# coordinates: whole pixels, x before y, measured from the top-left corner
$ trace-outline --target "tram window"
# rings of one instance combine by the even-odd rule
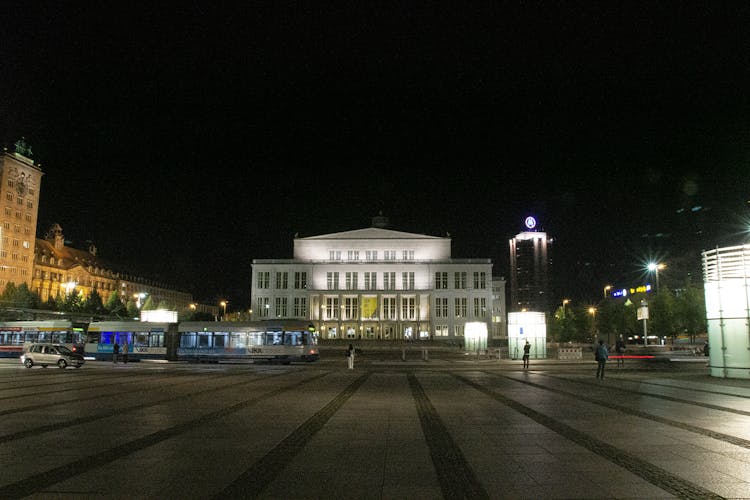
[[[209,335],[207,334],[199,334],[198,337],[198,346],[201,347],[209,347]]]
[[[151,332],[149,336],[149,346],[152,347],[162,347],[164,344],[164,335],[161,333],[155,333]]]
[[[247,332],[247,345],[252,346],[256,346],[263,345],[263,333],[259,332]]]
[[[214,336],[214,347],[218,347],[223,348],[225,347],[227,333],[216,333]]]
[[[196,335],[193,333],[184,333],[180,338],[180,346],[184,348],[194,348],[196,345]]]
[[[268,345],[280,345],[282,341],[282,332],[275,331],[277,332],[266,332],[266,340],[265,344]]]

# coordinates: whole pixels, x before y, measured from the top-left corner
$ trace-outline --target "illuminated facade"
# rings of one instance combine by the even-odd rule
[[[33,274],[34,254],[38,208],[42,170],[30,159],[31,151],[22,139],[16,145],[16,152],[12,153],[4,151],[0,157],[0,199],[3,207],[0,213],[0,289],[4,289],[7,284],[12,282],[18,285],[25,282],[30,288]]]
[[[178,310],[187,309],[192,302],[192,297],[189,293],[175,290],[167,285],[151,280],[114,271],[110,266],[97,256],[96,247],[92,246],[86,251],[66,246],[61,227],[54,223],[43,239],[36,239],[34,274],[30,289],[39,294],[42,301],[46,301],[51,297],[55,299],[70,293],[76,293],[87,298],[95,289],[105,304],[113,293],[117,293],[123,303],[133,300],[141,306],[146,297],[150,296],[153,303],[157,305],[164,303]]]
[[[86,251],[65,246],[62,230],[56,223],[42,239],[36,238],[36,233],[41,183],[43,173],[39,165],[34,163],[30,146],[22,139],[15,143],[15,153],[3,151],[0,157],[0,198],[2,206],[0,213],[0,292],[9,282],[18,285],[24,283],[44,301],[74,292],[86,298],[95,289],[105,303],[113,292],[125,303],[136,295],[140,297],[150,296],[155,304],[166,303],[178,309],[187,309],[193,301],[191,295],[155,281],[114,271],[111,265],[105,264],[96,254],[96,248],[92,246]]]
[[[426,339],[463,341],[465,325],[470,322],[484,322],[492,333],[493,299],[492,262],[488,259],[451,259],[451,241],[449,237],[438,237],[387,230],[382,217],[374,220],[374,227],[325,235],[294,239],[292,260],[254,259],[252,265],[253,318],[293,318],[311,320],[325,339],[404,340]],[[496,313],[505,317],[504,311]]]
[[[546,233],[530,230],[516,235],[513,239],[509,240],[510,250],[510,308],[512,312],[528,311],[549,312],[550,300],[550,281],[551,267],[550,248],[553,241],[548,238]],[[527,218],[526,225],[528,229],[535,229],[535,222],[532,218]]]

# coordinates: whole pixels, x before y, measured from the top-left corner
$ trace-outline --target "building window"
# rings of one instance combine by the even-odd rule
[[[474,318],[486,318],[486,298],[474,298]]]
[[[383,274],[384,284],[384,286],[383,284],[385,290],[395,290],[396,288],[395,277],[395,272],[384,272]]]
[[[473,272],[473,289],[486,289],[486,272]]]
[[[384,253],[384,260],[395,260],[396,258],[396,252],[394,249],[393,251],[385,250]]]
[[[258,297],[256,304],[257,316],[266,318],[269,317],[270,302],[268,297]]]
[[[383,319],[390,320],[396,320],[396,297],[384,297],[382,300]]]
[[[448,325],[436,325],[435,328],[435,336],[448,336],[448,332],[449,330]]]
[[[294,272],[294,289],[307,289],[307,272]]]
[[[357,250],[349,250],[347,253],[347,260],[352,261],[358,261],[359,259],[359,251]]]
[[[402,308],[401,313],[401,318],[404,320],[412,320],[416,319],[416,301],[415,297],[402,297],[401,304]]]
[[[358,272],[346,272],[345,277],[345,284],[347,290],[354,290],[358,289]]]
[[[442,318],[448,318],[448,298],[435,298],[435,317]]]
[[[276,289],[287,289],[288,287],[288,272],[276,272]]]
[[[324,318],[328,320],[337,319],[339,318],[339,301],[338,297],[326,297],[326,302],[325,307]]]
[[[288,299],[285,297],[276,297],[275,300],[275,316],[278,318],[287,317],[287,311]]]
[[[341,259],[341,252],[339,251],[338,251],[333,250],[329,251],[329,260],[336,261],[340,261]]]
[[[378,259],[378,254],[377,250],[368,250],[365,252],[366,260],[370,261],[374,261]]]
[[[467,281],[467,272],[454,272],[454,289],[466,289]]]
[[[414,260],[414,250],[403,250],[402,253],[402,260]]]
[[[448,272],[435,272],[435,289],[448,289]]]
[[[346,320],[353,319],[357,319],[359,316],[358,299],[355,297],[344,297],[344,318],[342,318]]]
[[[455,316],[457,318],[462,318],[467,316],[467,301],[465,297],[463,298],[454,298]]]
[[[367,290],[373,290],[377,289],[377,272],[364,272],[365,288]]]
[[[307,297],[294,297],[294,317],[307,317],[308,312],[307,309]]]
[[[464,335],[464,325],[460,324],[456,325],[454,325],[454,335],[457,337],[463,337]]]
[[[270,272],[266,271],[263,272],[259,272],[257,276],[257,289],[266,289],[270,288]]]
[[[402,272],[402,290],[414,290],[415,284],[415,279],[414,272]]]
[[[337,290],[339,287],[339,272],[327,272],[327,290]]]

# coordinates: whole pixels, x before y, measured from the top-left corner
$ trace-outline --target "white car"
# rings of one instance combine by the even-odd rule
[[[30,345],[21,357],[21,361],[28,369],[35,365],[40,365],[45,368],[49,365],[56,365],[63,370],[68,366],[73,366],[79,368],[85,363],[84,358],[80,354],[72,352],[66,345],[47,343],[35,343]]]

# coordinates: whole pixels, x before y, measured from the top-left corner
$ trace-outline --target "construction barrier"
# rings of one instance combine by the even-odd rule
[[[579,348],[558,348],[558,360],[578,360],[582,359],[582,348],[578,347]]]

